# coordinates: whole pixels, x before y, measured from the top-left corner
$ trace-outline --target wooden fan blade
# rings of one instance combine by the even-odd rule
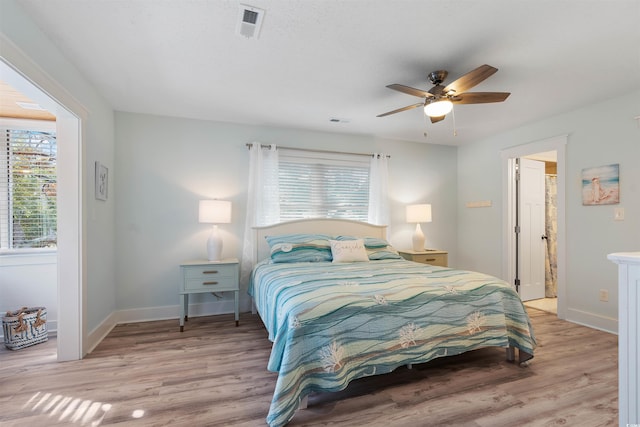
[[[423,106],[425,104],[421,103],[411,105],[401,108],[388,112],[375,116],[377,117],[382,117],[401,112],[419,107]]]
[[[390,84],[385,87],[407,94],[418,97],[424,98],[434,96],[429,92],[418,89],[411,87],[399,84]]]
[[[430,117],[431,123],[436,123],[440,121],[444,120],[445,116],[438,116],[436,117]]]
[[[454,104],[473,104],[488,103],[501,102],[505,100],[511,94],[507,92],[471,92],[462,94],[451,99]]]
[[[480,83],[499,70],[496,68],[485,64],[469,72],[448,85],[444,89],[444,94],[452,90],[455,91],[455,96],[463,93]]]

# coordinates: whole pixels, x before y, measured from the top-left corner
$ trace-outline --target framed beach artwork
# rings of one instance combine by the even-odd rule
[[[613,164],[604,166],[582,169],[582,197],[583,205],[600,205],[617,204],[620,202],[619,187],[619,164]]]
[[[108,196],[108,168],[99,162],[97,160],[95,163],[95,199],[106,201]]]

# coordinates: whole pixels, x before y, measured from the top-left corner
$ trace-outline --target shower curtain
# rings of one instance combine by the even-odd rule
[[[546,256],[545,287],[545,297],[549,298],[553,298],[557,297],[557,254],[556,250],[557,244],[557,176],[553,175],[545,175],[545,189],[546,195],[545,199],[546,209],[546,247],[547,245]]]

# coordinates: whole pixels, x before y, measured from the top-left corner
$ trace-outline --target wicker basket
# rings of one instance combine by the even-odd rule
[[[5,345],[8,349],[17,350],[36,344],[47,341],[48,339],[48,333],[46,321],[46,307],[32,307],[30,308],[24,307],[14,312],[8,311],[2,319],[4,340]]]

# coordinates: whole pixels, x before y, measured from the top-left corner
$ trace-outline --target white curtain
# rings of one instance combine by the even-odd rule
[[[256,248],[255,233],[252,227],[274,224],[280,221],[280,215],[278,181],[278,153],[275,144],[263,149],[261,143],[253,143],[249,150],[250,157],[249,168],[248,198],[246,208],[246,215],[241,266],[241,283],[248,283],[251,271],[256,261]]]
[[[376,154],[372,156],[370,163],[370,176],[369,201],[368,222],[373,224],[384,225],[389,225],[388,181],[388,156],[385,154]]]

